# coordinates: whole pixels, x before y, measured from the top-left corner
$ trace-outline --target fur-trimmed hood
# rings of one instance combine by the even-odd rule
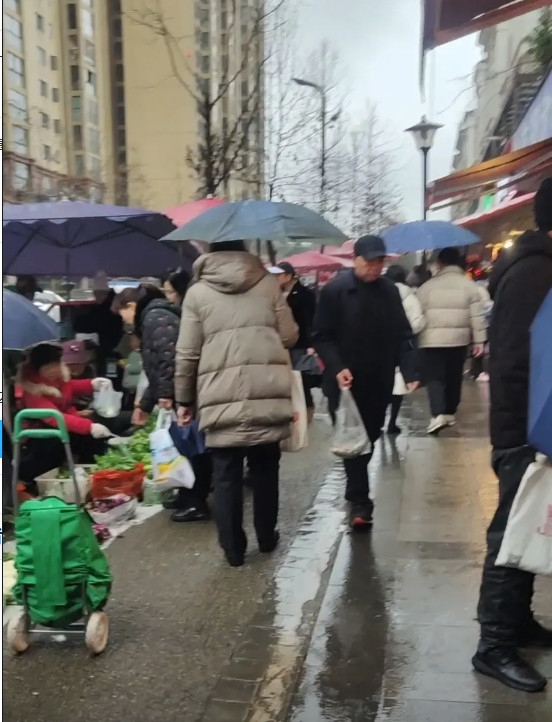
[[[62,387],[71,380],[70,368],[62,364],[62,375],[57,384],[46,380],[27,363],[25,363],[19,366],[16,378],[16,385],[25,393],[35,396],[48,396],[53,398],[62,399]]]

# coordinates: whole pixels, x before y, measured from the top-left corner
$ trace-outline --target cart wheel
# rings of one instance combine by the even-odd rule
[[[8,621],[7,630],[7,639],[10,646],[15,653],[22,653],[26,651],[29,646],[29,639],[28,620],[26,612],[23,610],[16,616],[15,616]]]
[[[97,655],[103,652],[106,648],[109,634],[109,623],[107,614],[103,612],[93,612],[88,619],[86,626],[85,637],[85,642],[87,647],[93,654]]]

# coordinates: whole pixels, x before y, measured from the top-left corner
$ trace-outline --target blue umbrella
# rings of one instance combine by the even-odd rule
[[[479,238],[471,232],[448,221],[414,221],[390,227],[382,234],[389,253],[403,253],[427,250],[441,249],[453,246],[468,246],[479,242]]]
[[[190,267],[198,254],[191,244],[186,244],[181,253],[175,248],[156,241],[175,227],[171,221],[161,213],[139,209],[77,201],[56,201],[58,202],[15,205],[3,204],[3,247],[4,273],[12,275],[26,274],[77,277],[90,276],[101,270],[110,276],[134,276],[158,275],[168,268],[180,265]]]
[[[60,340],[60,331],[58,325],[43,311],[34,306],[32,302],[20,295],[3,288],[3,350],[22,350],[43,342]]]
[[[272,241],[277,243],[301,241],[315,245],[344,242],[347,237],[338,229],[312,210],[291,203],[253,200],[248,200],[218,206],[203,213],[163,238],[164,241],[177,241],[190,240],[211,243],[239,240],[253,240]]]
[[[528,436],[530,444],[539,451],[552,459],[552,339],[550,331],[552,327],[552,291],[550,291],[535,318],[531,328],[530,378]]]

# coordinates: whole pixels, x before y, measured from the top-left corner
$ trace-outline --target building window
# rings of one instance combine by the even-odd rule
[[[115,68],[115,76],[117,81],[119,82],[123,82],[124,80],[124,69],[122,63],[118,63]]]
[[[210,37],[208,32],[202,32],[201,35],[200,42],[200,46],[202,50],[209,50],[210,44]]]
[[[51,128],[50,127],[50,118],[48,114],[43,112],[40,112],[41,127],[47,129]]]
[[[118,145],[123,148],[126,144],[126,133],[125,129],[120,128],[117,132],[117,139]]]
[[[57,71],[58,69],[58,60],[57,56],[51,56],[50,61],[50,66],[52,71]]]
[[[89,168],[91,177],[95,179],[100,179],[100,159],[96,157],[91,157],[89,160]]]
[[[122,166],[126,166],[126,150],[119,150],[118,155],[118,164]]]
[[[48,85],[45,81],[41,80],[39,80],[39,91],[41,96],[45,98],[47,98],[49,89],[48,90]]]
[[[51,161],[51,146],[47,145],[43,145],[42,147],[43,155],[43,159],[47,161]]]
[[[201,62],[200,66],[201,70],[202,73],[207,74],[210,72],[210,59],[208,55],[203,55],[201,58]]]
[[[46,67],[47,63],[47,56],[46,52],[43,48],[39,46],[37,49],[38,58],[38,62],[42,67]]]
[[[25,87],[24,70],[24,60],[11,53],[7,53],[8,76],[9,84],[20,87]]]
[[[124,106],[119,106],[117,109],[117,125],[120,126],[124,126],[125,124],[125,110]]]
[[[122,60],[122,43],[120,40],[116,40],[114,44],[114,58],[117,60]]]
[[[11,17],[4,14],[4,25],[3,30],[4,38],[7,44],[18,51],[22,52],[23,48],[22,31],[22,26],[21,22]]]
[[[23,190],[27,189],[29,185],[30,175],[29,167],[27,164],[19,162],[14,162],[12,170],[12,185],[14,189],[19,190]]]
[[[90,38],[94,36],[93,20],[92,13],[86,9],[81,10],[82,26],[84,35]]]
[[[77,176],[84,176],[84,160],[82,154],[74,154],[74,171]]]
[[[12,130],[12,147],[15,152],[25,156],[28,152],[28,131],[22,127],[13,125]]]
[[[21,8],[20,0],[5,0],[3,4],[4,5],[4,9],[12,12],[15,14],[20,14]]]
[[[95,155],[99,155],[100,151],[99,131],[93,128],[89,130],[89,146],[88,150]]]
[[[83,145],[82,130],[82,126],[76,124],[73,128],[73,144],[75,150],[82,150]]]
[[[77,12],[75,3],[68,3],[67,8],[67,25],[69,30],[77,30],[78,28]]]
[[[57,103],[58,101],[59,103],[59,89],[57,88],[52,88],[52,101]]]
[[[72,120],[77,122],[81,121],[82,117],[82,113],[81,96],[72,96],[71,103],[71,112]]]
[[[13,120],[27,121],[27,100],[24,94],[9,87],[7,96],[8,114]]]
[[[70,70],[71,90],[80,90],[80,70],[78,65],[70,65]]]
[[[57,134],[61,134],[61,120],[59,119],[55,119],[54,122],[54,132]]]
[[[116,86],[115,95],[116,104],[124,104],[125,100],[125,98],[124,87],[121,85]]]
[[[95,74],[91,71],[87,71],[87,75],[86,88],[87,95],[94,97],[96,96],[96,78]]]
[[[98,104],[93,100],[89,100],[88,105],[88,122],[93,125],[98,125]]]
[[[95,59],[96,57],[94,44],[87,39],[84,46],[85,48],[84,53],[87,60],[93,65],[95,64]]]
[[[37,31],[44,32],[45,24],[44,20],[44,16],[39,13],[36,13],[35,18]]]
[[[116,38],[118,38],[122,37],[122,25],[121,18],[119,17],[114,19],[113,24],[113,33]]]

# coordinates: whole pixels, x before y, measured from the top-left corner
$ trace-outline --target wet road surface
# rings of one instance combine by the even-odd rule
[[[488,465],[485,386],[468,385],[459,425],[433,440],[424,435],[427,413],[423,394],[418,394],[405,411],[410,418],[396,444],[385,438],[370,466],[376,506],[375,524],[372,534],[352,535],[346,529],[342,466],[327,456],[329,429],[322,418],[316,422],[308,452],[286,456],[282,478],[282,547],[272,559],[252,553],[247,567],[231,570],[222,562],[212,525],[174,525],[161,515],[119,540],[108,550],[117,582],[109,606],[113,632],[108,653],[95,660],[88,659],[81,645],[36,647],[18,660],[4,654],[4,719],[10,722],[120,722],[153,722],[177,719],[187,722],[540,722],[552,720],[552,691],[531,697],[474,674],[469,663],[477,642],[475,615],[486,524],[494,509],[496,484]],[[552,580],[539,580],[535,609],[552,626]],[[539,669],[552,678],[551,653],[534,658]]]

